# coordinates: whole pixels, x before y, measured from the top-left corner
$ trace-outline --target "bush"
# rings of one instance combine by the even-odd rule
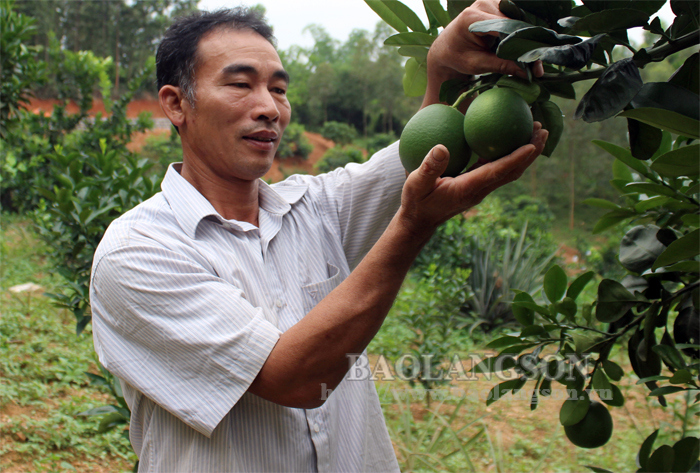
[[[349,145],[344,147],[335,146],[327,151],[320,160],[316,163],[315,168],[317,172],[322,173],[329,172],[339,167],[343,167],[350,163],[361,163],[365,161],[364,153],[361,149],[355,146]]]
[[[358,136],[357,130],[352,126],[344,123],[333,121],[327,121],[322,127],[320,132],[323,137],[333,141],[338,145],[347,145],[353,142]]]
[[[295,156],[307,159],[313,150],[313,146],[305,135],[305,128],[303,125],[296,123],[290,123],[283,134],[277,153],[277,157],[280,159],[284,159],[290,157]]]
[[[371,156],[382,149],[383,149],[399,139],[392,133],[379,133],[367,137],[354,140],[354,143],[363,148],[366,149],[368,156]]]

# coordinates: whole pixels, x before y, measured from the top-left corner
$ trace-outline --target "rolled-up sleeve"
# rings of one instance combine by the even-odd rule
[[[208,436],[247,390],[261,368],[280,336],[280,330],[265,319],[262,309],[250,305],[241,289],[218,277],[192,259],[163,247],[135,243],[114,249],[94,263],[91,292],[95,346],[101,363],[112,373],[179,418],[190,427]]]

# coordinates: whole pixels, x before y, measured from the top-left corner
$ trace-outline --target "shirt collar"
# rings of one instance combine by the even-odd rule
[[[195,239],[196,231],[200,222],[204,219],[213,219],[221,223],[232,223],[242,229],[250,229],[250,224],[233,220],[225,220],[199,191],[181,176],[180,171],[182,163],[172,163],[169,167],[163,180],[161,186],[162,191],[183,231],[191,238]],[[308,188],[306,184],[283,182],[271,186],[260,178],[259,183],[259,203],[261,208],[270,213],[283,215],[291,210],[291,205],[300,200]]]

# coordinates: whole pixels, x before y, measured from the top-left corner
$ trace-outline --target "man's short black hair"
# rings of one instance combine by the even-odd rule
[[[182,90],[190,104],[195,105],[195,72],[197,64],[197,51],[198,45],[203,36],[209,32],[219,28],[234,29],[238,30],[249,29],[259,34],[274,46],[275,42],[272,29],[265,21],[263,14],[257,9],[242,7],[218,10],[213,12],[199,11],[177,19],[167,30],[158,48],[156,56],[156,64],[157,86],[159,91],[164,85],[177,86]]]

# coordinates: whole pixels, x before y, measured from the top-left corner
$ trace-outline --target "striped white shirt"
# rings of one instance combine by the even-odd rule
[[[111,223],[95,254],[91,282],[91,299],[95,348],[101,363],[120,380],[131,412],[130,440],[140,460],[139,472],[379,472],[399,470],[372,380],[343,380],[321,408],[305,410],[280,406],[246,392],[281,334],[292,326],[346,277],[378,239],[398,208],[405,176],[395,143],[362,165],[354,164],[321,176],[296,175],[271,186],[259,181],[259,226],[222,218],[208,201],[178,173],[178,165],[171,165],[164,179],[161,192]]]

